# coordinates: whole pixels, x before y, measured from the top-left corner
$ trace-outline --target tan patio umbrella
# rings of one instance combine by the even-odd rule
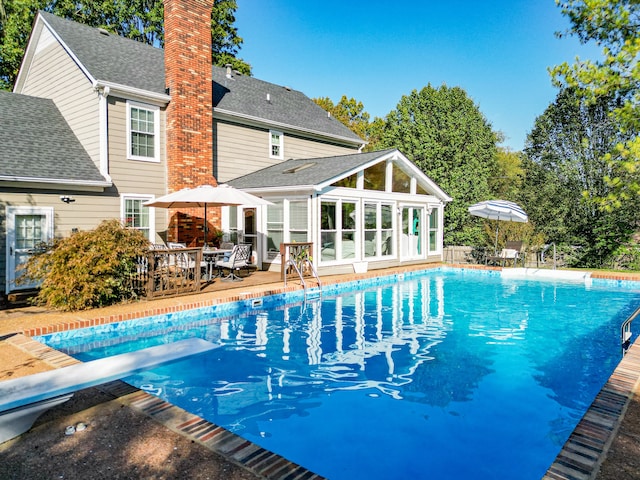
[[[207,207],[218,206],[255,206],[272,205],[272,203],[259,197],[235,188],[225,184],[216,186],[208,185],[203,185],[192,189],[186,188],[163,196],[151,201],[146,202],[142,205],[149,207],[168,208],[185,208],[204,207],[204,241],[206,247],[207,231]]]

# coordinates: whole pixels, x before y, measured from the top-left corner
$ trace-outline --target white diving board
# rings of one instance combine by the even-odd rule
[[[197,338],[192,338],[172,343],[151,347],[136,351],[117,355],[27,376],[0,382],[0,444],[27,431],[39,416],[47,410],[70,399],[76,391],[108,382],[184,358],[209,351],[218,347],[210,342]]]

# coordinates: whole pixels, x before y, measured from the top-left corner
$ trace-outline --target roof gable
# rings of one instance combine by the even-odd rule
[[[40,11],[36,20],[47,26],[93,83],[121,86],[142,95],[146,91],[151,98],[166,94],[164,63],[164,50],[154,47],[69,20],[61,18],[47,12]],[[323,135],[354,145],[362,144],[363,140],[301,92],[260,80],[253,77],[235,74],[228,79],[225,68],[213,66],[213,94],[214,116],[216,111],[233,115],[241,119],[262,122],[275,128],[295,130],[309,134]],[[34,27],[34,32],[40,31]]]
[[[292,159],[226,182],[237,188],[248,189],[297,189],[301,187],[320,189],[330,185],[335,182],[377,163],[391,159],[397,162],[404,171],[416,177],[419,183],[430,193],[445,201],[451,201],[450,197],[400,152],[396,149],[389,149],[380,151],[329,157],[305,159]]]
[[[49,183],[70,183],[78,185],[110,186],[101,174],[68,125],[52,100],[0,91],[0,146],[0,180],[23,181],[39,181]]]
[[[77,59],[93,81],[102,81],[159,94],[165,94],[164,61],[164,53],[162,49],[151,46],[113,34],[109,34],[100,29],[91,27],[41,11],[38,18],[45,22],[68,50]]]

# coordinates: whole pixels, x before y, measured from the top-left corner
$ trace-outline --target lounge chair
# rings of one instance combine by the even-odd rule
[[[499,255],[496,255],[487,257],[489,263],[498,264],[502,266],[506,266],[508,262],[512,261],[514,268],[517,264],[518,260],[522,258],[524,263],[524,255],[522,254],[523,242],[521,241],[507,241],[504,248],[501,251]]]
[[[215,266],[221,273],[223,269],[228,269],[230,272],[228,276],[221,279],[224,281],[241,281],[242,279],[235,272],[243,268],[249,270],[251,267],[250,259],[252,247],[250,244],[245,244],[241,245],[235,245],[228,259],[223,259],[216,262]]]

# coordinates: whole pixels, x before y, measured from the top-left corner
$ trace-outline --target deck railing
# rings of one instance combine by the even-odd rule
[[[198,248],[165,249],[151,249],[143,256],[138,259],[137,270],[132,276],[133,288],[148,299],[152,298],[176,296],[200,291],[201,285],[201,278],[202,250]]]

